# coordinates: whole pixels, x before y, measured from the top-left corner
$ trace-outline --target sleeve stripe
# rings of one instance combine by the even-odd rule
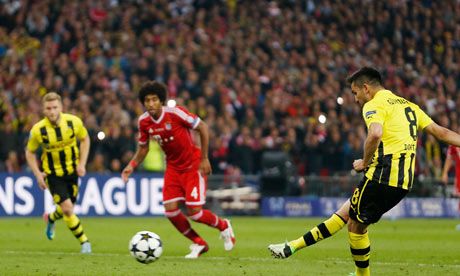
[[[192,125],[192,128],[195,129],[197,128],[201,121],[201,120],[198,116],[194,121]]]
[[[185,112],[184,111],[174,107],[175,108],[169,108],[166,110],[175,114],[181,118],[181,119],[186,120],[189,115]]]
[[[190,124],[194,130],[200,123],[200,119],[198,116],[189,114],[183,110],[180,110],[182,109],[175,107],[171,107],[173,108],[169,108],[165,109],[166,111],[174,114],[178,116],[183,120]],[[191,117],[194,120],[191,122],[189,121]]]

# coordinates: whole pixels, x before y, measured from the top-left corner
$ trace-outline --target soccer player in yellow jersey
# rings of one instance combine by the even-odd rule
[[[460,135],[437,124],[415,104],[408,101],[383,87],[380,73],[373,68],[363,67],[348,78],[355,100],[362,108],[362,114],[368,129],[367,137],[365,141],[363,158],[353,162],[353,167],[356,172],[364,172],[364,177],[350,198],[330,218],[316,226],[300,238],[286,243],[268,245],[273,257],[285,259],[300,249],[314,244],[335,234],[348,223],[349,241],[351,253],[355,264],[355,275],[370,275],[369,263],[370,251],[370,242],[367,229],[370,224],[378,222],[382,215],[396,205],[404,198],[411,188],[413,183],[418,130],[424,130],[438,139],[455,146],[460,146]]]
[[[44,118],[32,127],[26,150],[26,159],[36,178],[39,186],[43,190],[49,188],[51,194],[56,205],[56,210],[50,214],[44,214],[44,218],[47,223],[46,234],[49,241],[54,238],[55,221],[62,218],[68,227],[81,244],[81,253],[91,253],[91,246],[80,222],[80,220],[73,212],[74,206],[78,193],[78,177],[86,175],[86,166],[90,145],[90,141],[88,133],[81,120],[76,116],[70,114],[62,113],[62,102],[61,97],[56,93],[52,92],[46,94],[42,99]],[[42,148],[41,163],[43,170],[40,169],[36,158],[35,151],[41,146]],[[77,139],[79,140],[81,146],[77,147]]]

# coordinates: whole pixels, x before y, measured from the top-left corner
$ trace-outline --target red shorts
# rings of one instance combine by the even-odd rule
[[[207,176],[203,176],[198,169],[185,172],[179,172],[173,169],[166,169],[164,176],[163,199],[163,204],[172,202],[177,201],[185,201],[185,205],[199,206],[204,205],[206,196],[207,180]]]
[[[456,175],[455,182],[454,190],[453,191],[454,195],[459,196],[460,196],[460,175]]]

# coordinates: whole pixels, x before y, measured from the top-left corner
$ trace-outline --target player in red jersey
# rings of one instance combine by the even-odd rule
[[[446,159],[444,164],[442,176],[442,180],[444,184],[447,184],[448,180],[448,173],[454,162],[455,164],[455,182],[454,186],[453,195],[456,197],[460,197],[460,147],[449,145],[447,152]],[[460,209],[460,204],[459,206],[459,211]]]
[[[185,202],[188,217],[194,221],[203,223],[220,231],[220,235],[224,242],[224,248],[228,251],[232,249],[235,243],[235,237],[229,220],[222,219],[210,211],[202,208],[205,203],[207,180],[207,175],[211,173],[211,168],[208,156],[209,137],[207,124],[196,115],[191,113],[182,106],[170,107],[165,106],[167,95],[167,90],[164,84],[154,81],[145,82],[139,92],[139,99],[143,104],[147,111],[139,117],[138,123],[139,125],[138,148],[133,158],[122,172],[122,179],[126,182],[137,165],[143,161],[149,149],[149,138],[157,141],[165,153],[167,165],[164,176],[163,201],[166,216],[176,228],[180,232],[194,243],[190,247],[191,252],[184,257],[193,259],[208,251],[208,245],[204,239],[199,236],[191,226],[186,216],[181,212],[179,204]],[[201,150],[193,142],[190,129],[199,132],[201,144]]]

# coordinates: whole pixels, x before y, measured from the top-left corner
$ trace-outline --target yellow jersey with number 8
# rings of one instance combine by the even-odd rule
[[[388,90],[381,90],[376,93],[373,99],[366,103],[363,108],[362,115],[368,128],[373,123],[377,123],[383,125],[383,134],[378,149],[375,153],[371,163],[365,173],[366,177],[381,184],[400,188],[410,190],[413,182],[415,165],[415,159],[417,144],[417,131],[423,129],[433,122],[431,118],[415,104],[403,98],[396,95]]]

